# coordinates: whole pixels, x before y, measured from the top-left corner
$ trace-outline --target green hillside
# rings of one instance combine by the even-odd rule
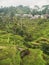
[[[49,19],[31,19],[27,17],[25,18],[18,17],[14,16],[12,17],[5,15],[7,16],[4,16],[0,17],[0,65],[49,65]]]

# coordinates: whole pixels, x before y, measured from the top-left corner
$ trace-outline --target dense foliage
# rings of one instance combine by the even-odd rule
[[[0,13],[4,14],[5,15],[7,14],[10,15],[10,13],[14,14],[12,13],[17,14],[30,14],[35,15],[40,14],[38,15],[45,14],[49,14],[49,5],[43,5],[41,8],[37,5],[34,6],[34,8],[31,8],[27,6],[20,5],[15,7],[14,6],[8,7],[1,7],[0,9]]]
[[[9,12],[7,15],[1,14],[0,15],[0,65],[49,65],[49,19],[39,19],[41,18],[37,19],[31,19],[27,17],[23,18],[24,17],[17,17],[13,15],[15,14],[12,13],[14,9],[13,9],[11,13],[9,17]],[[7,14],[7,11],[8,7],[7,9],[5,7],[3,11],[1,8],[0,12],[5,11],[6,10],[5,14],[6,12]],[[31,11],[30,10],[27,6],[25,9],[27,9],[27,13]],[[20,11],[15,11],[17,12],[21,11],[19,9],[23,10],[20,8],[23,6],[19,6],[18,10]],[[11,11],[11,7],[9,10]]]

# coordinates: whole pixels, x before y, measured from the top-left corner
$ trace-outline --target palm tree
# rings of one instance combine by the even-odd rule
[[[45,5],[41,7],[43,8],[42,12],[45,14],[49,14],[49,5]]]

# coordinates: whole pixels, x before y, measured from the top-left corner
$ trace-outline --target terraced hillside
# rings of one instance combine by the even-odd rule
[[[1,16],[0,20],[1,18],[0,23],[0,65],[49,65],[49,19],[33,19],[35,20],[28,18],[15,17],[15,15],[12,19],[14,20],[11,20],[11,17],[6,16],[2,18]]]

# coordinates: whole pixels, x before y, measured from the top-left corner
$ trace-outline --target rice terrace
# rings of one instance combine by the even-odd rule
[[[9,3],[10,6],[6,6],[6,4],[9,1],[7,0],[8,1],[6,2],[5,3],[6,0],[4,0],[4,5],[5,4],[3,7],[3,1],[1,1],[0,2],[2,2],[2,7],[0,3],[0,65],[49,65],[49,5],[45,4],[46,5],[42,4],[42,6],[32,4],[34,5],[31,6],[35,6],[33,8],[26,5],[21,4],[23,5],[20,4],[16,6],[11,6],[10,4],[10,0]],[[23,1],[21,1],[25,4],[27,2],[30,3],[29,2],[31,1],[27,0],[26,1],[26,2]],[[13,1],[13,3],[15,2],[17,4],[15,0],[13,0],[15,1],[11,0],[11,4]],[[41,0],[43,2],[44,0],[43,1]]]

